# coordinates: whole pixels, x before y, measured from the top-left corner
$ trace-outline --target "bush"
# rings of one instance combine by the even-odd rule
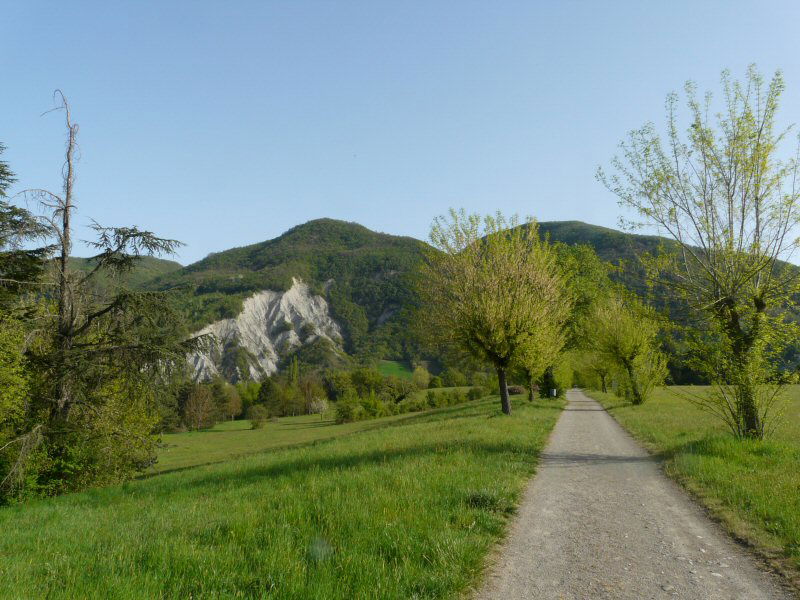
[[[363,410],[359,402],[347,399],[343,399],[337,403],[336,410],[336,422],[340,424],[360,420],[363,416]]]
[[[467,379],[465,375],[457,369],[448,366],[441,374],[442,381],[445,387],[454,387],[465,386],[467,383]]]
[[[507,387],[509,395],[517,395],[526,394],[527,392],[526,388],[522,386],[516,385],[510,385]]]
[[[412,381],[414,385],[417,389],[427,389],[430,383],[431,377],[430,373],[422,366],[417,366],[414,370],[412,376]]]
[[[476,400],[481,398],[487,395],[485,389],[481,387],[471,387],[467,394],[467,398],[470,400]]]
[[[426,398],[416,398],[414,399],[405,401],[399,404],[398,407],[400,413],[414,412],[423,411],[431,407]]]
[[[268,410],[262,405],[257,404],[250,407],[247,412],[247,417],[250,421],[251,429],[262,429],[269,416]]]
[[[426,394],[426,399],[427,403],[430,408],[434,408],[438,406],[437,394],[430,390]]]
[[[428,387],[431,388],[439,388],[443,387],[443,382],[441,377],[437,376],[433,376],[430,380]]]

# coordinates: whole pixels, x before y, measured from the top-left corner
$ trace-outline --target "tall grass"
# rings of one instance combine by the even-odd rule
[[[519,403],[512,417],[500,416],[496,397],[408,417],[386,427],[305,446],[281,450],[149,478],[131,483],[0,510],[0,597],[7,598],[369,598],[456,598],[479,577],[485,554],[501,534],[536,463],[538,453],[558,416],[561,404],[549,401]]]
[[[794,578],[800,573],[800,385],[789,389],[785,417],[774,438],[765,441],[735,440],[722,423],[681,397],[679,388],[664,388],[656,391],[652,399],[642,406],[630,406],[611,395],[593,391],[588,394],[597,399],[636,437],[665,460],[665,470],[689,489],[738,535],[751,541],[769,555],[782,559],[783,565]],[[693,391],[705,392],[700,387]]]

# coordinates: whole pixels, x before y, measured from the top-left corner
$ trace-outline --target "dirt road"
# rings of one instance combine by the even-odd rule
[[[721,531],[685,493],[663,475],[655,461],[595,402],[577,391],[570,391],[566,408],[542,456],[538,473],[530,484],[507,539],[494,558],[494,564],[476,597],[481,600],[542,599],[637,599],[666,598],[746,600],[794,598],[775,577],[760,571],[755,560]]]

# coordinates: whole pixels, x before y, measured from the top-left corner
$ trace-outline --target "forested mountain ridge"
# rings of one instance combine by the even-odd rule
[[[428,244],[417,239],[374,232],[361,225],[332,219],[317,219],[297,226],[271,240],[212,254],[197,262],[179,269],[169,269],[140,285],[146,289],[162,290],[180,288],[176,299],[186,315],[192,330],[197,331],[214,323],[237,318],[242,312],[244,300],[262,291],[287,292],[296,278],[305,283],[313,295],[324,298],[332,317],[341,329],[344,351],[351,356],[407,360],[418,357],[419,348],[408,318],[416,297],[412,282]],[[675,299],[666,288],[648,288],[640,256],[676,247],[675,241],[652,235],[637,235],[576,221],[539,222],[540,233],[551,241],[569,245],[584,244],[591,246],[601,259],[619,267],[611,276],[658,307],[674,311]],[[332,361],[340,362],[343,356],[324,345],[315,344],[292,349],[302,361],[323,366]],[[243,370],[245,352],[232,343],[224,360],[222,354],[217,365],[224,372],[223,361]]]
[[[141,256],[132,270],[121,277],[116,283],[132,288],[142,288],[146,283],[159,276],[174,272],[182,268],[181,264],[175,261],[149,256]],[[93,258],[70,257],[69,262],[71,268],[83,273],[89,273],[97,265]],[[98,272],[98,285],[111,285],[111,281],[105,272]]]
[[[403,311],[413,303],[413,291],[410,279],[422,258],[425,243],[412,238],[374,232],[358,224],[329,219],[318,219],[296,226],[275,239],[213,254],[187,267],[155,278],[145,285],[150,289],[183,288],[182,302],[191,325],[196,330],[219,320],[235,318],[241,311],[244,299],[264,290],[284,292],[292,287],[294,279],[303,280],[312,292],[327,299],[333,317],[341,327],[346,351],[350,354],[402,357],[409,338],[403,326]]]

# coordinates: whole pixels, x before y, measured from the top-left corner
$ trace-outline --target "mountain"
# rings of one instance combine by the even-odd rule
[[[426,245],[417,239],[374,232],[358,224],[328,219],[319,219],[294,227],[277,238],[260,243],[212,254],[197,263],[157,277],[147,283],[146,288],[160,290],[178,288],[183,290],[181,299],[193,329],[206,331],[209,326],[225,333],[225,341],[206,357],[192,357],[203,373],[219,372],[234,378],[257,373],[259,368],[268,372],[295,355],[309,363],[340,364],[344,357],[355,355],[405,359],[413,342],[406,325],[406,310],[413,302],[414,296],[410,279],[422,257]],[[265,315],[282,301],[285,314],[279,317],[296,328],[316,328],[317,334],[297,337],[302,343],[286,343],[275,337],[280,318]],[[337,325],[338,337],[330,331],[323,336],[317,335],[326,330],[324,320],[307,319],[301,306],[310,304],[321,306]],[[253,317],[257,312],[265,317],[260,320],[262,347],[252,346],[244,338],[253,339]],[[255,295],[266,291],[275,294],[256,301]],[[236,323],[247,307],[251,316],[244,315],[244,323]],[[259,302],[269,304],[257,308]]]
[[[354,356],[406,360],[420,355],[409,317],[415,301],[412,279],[428,245],[413,238],[374,232],[358,224],[329,219],[318,219],[295,227],[274,239],[209,255],[201,261],[182,268],[168,269],[141,285],[147,289],[179,289],[178,298],[195,332],[214,334],[211,348],[190,358],[196,379],[206,379],[218,374],[232,381],[249,378],[258,379],[279,369],[293,357],[315,367],[342,366]],[[643,296],[648,294],[639,255],[672,246],[674,242],[655,236],[629,234],[577,221],[540,222],[540,233],[554,242],[591,245],[602,259],[621,267],[613,277]],[[669,292],[657,290],[653,299],[661,307],[669,304]]]
[[[330,365],[338,357],[346,361],[342,345],[343,339],[339,325],[331,316],[328,304],[325,298],[313,294],[307,285],[295,278],[292,285],[286,292],[267,290],[257,292],[244,301],[242,311],[234,318],[217,321],[200,330],[199,335],[212,334],[212,342],[210,347],[191,356],[190,363],[194,380],[207,380],[219,375],[234,383],[243,380],[260,380],[277,371],[282,359],[300,350],[316,347],[330,355],[327,361]]]
[[[181,263],[149,256],[142,256],[131,271],[122,276],[117,282],[127,287],[134,288],[141,288],[148,282],[156,277],[176,271],[182,268]],[[81,272],[88,273],[94,268],[95,262],[92,258],[70,257],[69,264],[71,268]],[[105,273],[97,273],[97,284],[103,288],[112,284],[111,279]]]

